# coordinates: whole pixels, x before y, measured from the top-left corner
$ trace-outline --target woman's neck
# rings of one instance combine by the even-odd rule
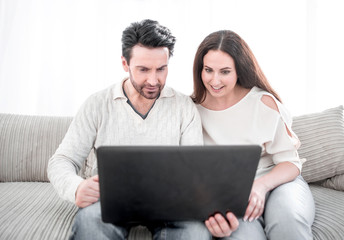
[[[201,105],[206,108],[212,110],[219,111],[227,109],[235,105],[239,102],[248,94],[251,89],[244,88],[238,85],[236,85],[231,92],[226,95],[222,97],[213,97],[208,92],[205,100]]]

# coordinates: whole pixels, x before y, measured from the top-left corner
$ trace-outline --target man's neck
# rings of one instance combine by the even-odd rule
[[[148,99],[141,95],[133,86],[130,80],[130,79],[126,80],[125,80],[123,84],[123,91],[124,89],[126,95],[131,103],[131,104],[135,109],[137,111],[143,115],[144,115],[150,110],[154,103],[156,99]]]

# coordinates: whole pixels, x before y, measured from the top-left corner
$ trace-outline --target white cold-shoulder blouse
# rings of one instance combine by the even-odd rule
[[[273,167],[279,163],[287,161],[296,165],[301,173],[302,164],[305,160],[299,158],[297,150],[300,145],[300,141],[291,128],[292,118],[282,104],[271,94],[257,87],[253,87],[247,95],[236,104],[224,110],[218,111],[210,110],[200,105],[196,105],[202,118],[204,145],[241,145],[256,144],[262,146],[262,152],[256,175],[256,178],[263,176],[270,171]],[[278,112],[264,104],[261,100],[263,95],[271,96],[275,101],[278,107]],[[287,127],[291,135],[287,133]]]

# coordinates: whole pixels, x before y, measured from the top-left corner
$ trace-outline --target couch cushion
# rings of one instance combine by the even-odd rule
[[[308,160],[303,164],[302,175],[307,182],[314,182],[332,177],[344,173],[344,132],[343,109],[343,105],[335,108],[329,109],[322,112],[310,114],[294,117],[293,125],[293,129],[300,139],[301,143],[301,147],[299,149],[299,154],[301,158],[305,158]]]
[[[337,175],[331,178],[326,179],[319,182],[317,183],[320,185],[324,187],[329,188],[340,191],[344,191],[344,174],[340,174],[342,175]]]
[[[131,228],[131,229],[129,233],[128,240],[152,240],[152,236],[151,232],[146,228],[148,227],[142,226],[138,226]]]
[[[56,194],[50,183],[18,183],[13,182],[9,183],[0,183],[0,239],[63,239],[67,239],[69,234],[73,219],[77,211],[77,207],[70,203],[60,199]],[[328,189],[314,184],[310,184],[310,188],[314,197],[316,208],[315,220],[312,227],[313,236],[315,240],[321,240],[340,239],[344,234],[344,207],[343,202],[344,196],[344,192]],[[151,239],[151,235],[145,227],[136,227],[129,233],[129,239]]]
[[[325,188],[314,184],[310,184],[310,188],[314,197],[316,210],[314,223],[313,224],[312,229],[314,240],[324,240],[343,239],[344,233],[344,196],[344,192]]]
[[[71,122],[72,118],[68,117],[54,117],[30,116],[7,114],[0,114],[0,182],[19,181],[48,181],[46,170],[49,158],[53,155],[63,138]]]
[[[50,183],[21,183],[11,182],[9,183],[0,183],[0,239],[5,239],[9,240],[14,239],[38,239],[42,240],[61,239],[67,239],[70,232],[72,222],[77,210],[76,206],[66,201],[61,200],[58,196]]]

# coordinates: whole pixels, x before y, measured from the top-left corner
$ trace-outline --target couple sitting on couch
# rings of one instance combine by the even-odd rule
[[[259,144],[263,150],[245,214],[241,220],[229,212],[224,216],[216,214],[203,222],[166,222],[149,227],[155,239],[211,239],[212,237],[238,239],[312,239],[311,227],[314,219],[314,204],[312,195],[307,184],[300,175],[302,164],[297,152],[299,141],[291,128],[291,119],[284,108],[278,95],[271,87],[246,43],[235,33],[227,30],[215,32],[206,37],[197,50],[194,62],[194,91],[192,99],[165,86],[168,70],[168,62],[173,53],[175,38],[167,28],[152,20],[146,20],[132,24],[124,30],[122,37],[122,62],[124,70],[129,73],[129,78],[89,97],[76,115],[64,139],[54,155],[49,161],[48,176],[51,182],[62,197],[74,203],[80,208],[76,216],[71,235],[71,239],[123,239],[127,237],[130,226],[124,225],[120,226],[101,222],[98,177],[95,172],[93,177],[84,180],[76,174],[91,151],[102,145],[184,145],[221,144]]]

